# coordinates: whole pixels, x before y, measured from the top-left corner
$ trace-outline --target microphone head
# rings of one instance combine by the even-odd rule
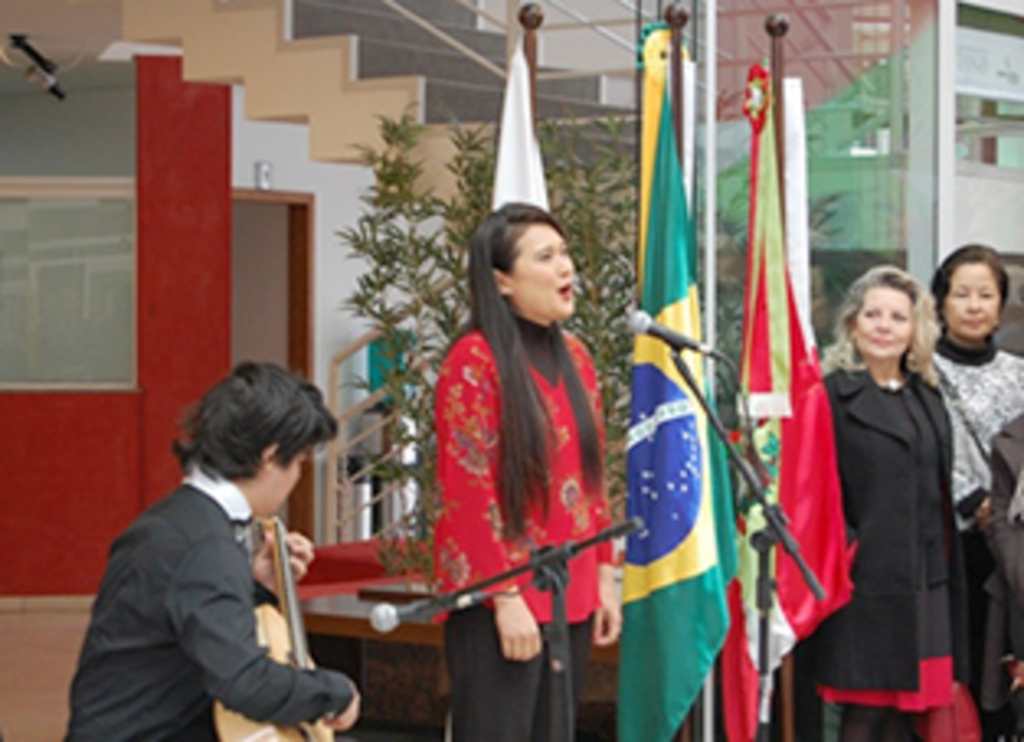
[[[394,630],[400,622],[397,610],[394,606],[388,603],[379,603],[371,611],[369,618],[369,622],[374,630],[380,633],[388,633]]]
[[[637,309],[631,313],[629,320],[629,325],[630,329],[634,334],[639,335],[647,333],[653,321],[650,315],[643,310]]]

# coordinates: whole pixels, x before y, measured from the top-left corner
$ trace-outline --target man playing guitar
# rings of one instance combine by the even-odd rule
[[[207,392],[183,426],[185,435],[174,446],[186,477],[179,488],[144,512],[113,544],[72,685],[68,740],[217,740],[213,719],[214,702],[247,718],[285,728],[299,728],[315,722],[331,731],[351,728],[359,715],[359,695],[352,681],[341,673],[275,661],[257,641],[256,604],[275,600],[270,541],[251,556],[246,523],[273,515],[284,503],[299,478],[301,461],[338,431],[315,386],[273,365],[244,363]],[[313,556],[312,544],[299,534],[287,534],[288,560],[297,578],[303,576]]]

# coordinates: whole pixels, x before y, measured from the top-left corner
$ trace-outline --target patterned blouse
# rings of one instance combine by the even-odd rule
[[[957,522],[961,531],[974,527],[973,517],[968,516],[981,501],[975,494],[980,490],[988,491],[992,485],[988,460],[992,438],[1008,423],[1024,412],[1024,359],[997,349],[990,339],[984,350],[974,351],[956,345],[943,337],[936,347],[935,364],[943,378],[942,389],[954,434],[953,501],[957,507]],[[982,452],[969,430],[967,419],[984,446]]]
[[[545,403],[555,429],[554,448],[550,455],[549,515],[545,520],[540,506],[527,506],[525,535],[513,541],[505,540],[496,482],[499,455],[500,403],[500,381],[495,360],[483,335],[473,331],[456,341],[440,369],[435,403],[441,512],[435,529],[435,565],[441,591],[461,589],[527,561],[533,548],[586,539],[611,524],[604,492],[586,492],[575,421],[564,379],[553,385],[531,366],[532,378]],[[597,565],[611,562],[611,543],[605,542],[581,552],[569,562],[570,578],[566,593],[567,619],[573,623],[585,620],[599,607]],[[600,396],[593,362],[583,345],[569,334],[563,335],[595,413],[602,450],[604,441]],[[517,584],[538,623],[551,621],[551,593],[539,591],[531,585],[532,572],[526,571],[507,586]]]

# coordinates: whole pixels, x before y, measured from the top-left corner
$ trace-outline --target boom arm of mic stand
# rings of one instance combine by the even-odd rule
[[[454,607],[458,602],[459,596],[476,592],[482,592],[495,585],[504,582],[525,572],[534,570],[561,560],[567,560],[580,552],[601,542],[628,535],[644,527],[642,518],[635,516],[610,527],[591,537],[579,542],[570,541],[533,554],[530,559],[504,572],[457,591],[437,596],[438,600],[449,600]]]
[[[635,516],[611,526],[591,537],[579,542],[571,541],[534,553],[530,559],[504,572],[464,588],[437,595],[417,602],[419,609],[417,613],[423,618],[429,618],[446,611],[459,610],[476,605],[493,596],[487,591],[492,587],[528,571],[534,571],[560,561],[564,562],[580,552],[601,542],[628,535],[644,527],[643,518]]]
[[[810,590],[819,601],[824,599],[826,594],[819,581],[802,556],[799,545],[786,526],[787,519],[779,505],[768,503],[760,477],[754,471],[750,463],[737,451],[716,411],[710,406],[688,367],[677,351],[671,351],[670,355],[677,369],[696,398],[726,449],[729,456],[750,488],[754,498],[760,505],[769,529],[788,554],[793,558]]]

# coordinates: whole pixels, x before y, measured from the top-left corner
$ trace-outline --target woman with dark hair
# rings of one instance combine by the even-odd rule
[[[942,335],[937,346],[936,366],[940,374],[940,383],[953,426],[954,450],[952,495],[964,549],[968,591],[969,641],[972,668],[971,689],[983,710],[982,719],[987,740],[1013,732],[1012,715],[1008,709],[994,714],[1005,699],[1005,693],[982,698],[981,687],[988,600],[985,586],[996,564],[985,540],[992,512],[990,457],[992,439],[1007,423],[1024,412],[1024,360],[996,348],[993,337],[1008,297],[1008,275],[997,252],[987,245],[971,244],[958,248],[945,259],[933,276],[932,287],[942,326]],[[996,677],[1005,678],[1005,673],[995,672]]]
[[[913,715],[951,704],[954,678],[964,679],[967,670],[962,605],[962,567],[948,499],[951,459],[949,421],[938,390],[932,352],[938,331],[930,295],[910,274],[891,266],[878,266],[854,282],[838,315],[835,344],[826,352],[826,386],[832,407],[845,517],[854,557],[851,576],[855,587],[851,601],[823,622],[811,639],[822,698],[842,705],[841,742],[866,742],[911,740]]]
[[[441,369],[436,392],[436,421],[441,512],[435,531],[435,562],[441,589],[460,589],[526,561],[534,548],[589,538],[610,523],[602,472],[603,431],[598,383],[593,363],[582,343],[559,327],[574,311],[574,269],[562,227],[548,212],[526,204],[509,204],[487,217],[471,240],[469,263],[471,315],[467,330],[451,347]],[[550,678],[540,628],[552,620],[551,596],[532,585],[528,574],[499,588],[487,605],[451,613],[445,623],[445,649],[452,686],[452,739],[522,742],[548,739]],[[615,593],[610,544],[583,551],[570,561],[566,600],[571,644],[574,699],[579,697],[591,643],[608,646],[618,638],[622,618]]]

